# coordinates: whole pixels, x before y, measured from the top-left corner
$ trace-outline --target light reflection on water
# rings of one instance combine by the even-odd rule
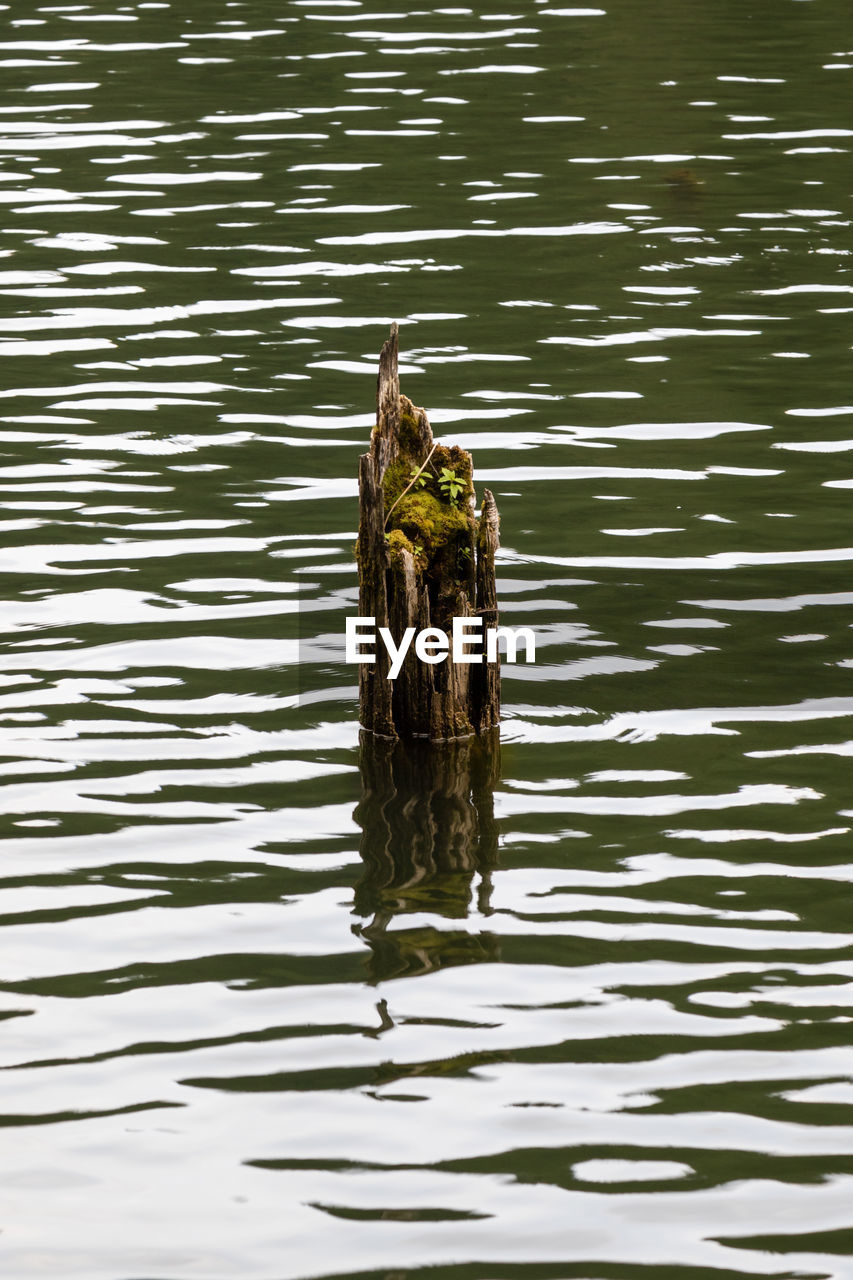
[[[1,11],[0,476],[5,665],[0,680],[4,961],[0,975],[5,1144],[0,1164],[4,1274],[107,1280],[288,1276],[586,1277],[847,1276],[853,1160],[849,1047],[853,984],[848,911],[850,658],[849,417],[849,23],[840,0],[646,10],[536,4],[517,11],[383,9],[367,0],[122,5],[112,1]],[[503,518],[499,590],[506,619],[538,627],[538,665],[505,670],[503,740],[422,754],[359,741],[353,673],[342,661],[343,616],[354,609],[355,465],[370,430],[377,352],[392,319],[401,323],[403,385],[444,438],[474,450],[477,481],[494,487]]]

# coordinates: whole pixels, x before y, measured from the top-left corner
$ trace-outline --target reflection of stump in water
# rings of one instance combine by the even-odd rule
[[[478,908],[483,915],[489,913],[490,871],[497,861],[497,829],[493,812],[493,791],[501,768],[498,730],[476,737],[442,743],[382,740],[365,731],[361,735],[362,798],[354,817],[363,830],[360,851],[366,870],[355,890],[356,914],[374,918],[359,931],[372,950],[374,980],[406,973],[421,972],[455,964],[496,959],[493,936],[438,930],[432,927],[388,931],[395,915],[424,911],[455,919],[466,918],[475,876],[479,873]]]

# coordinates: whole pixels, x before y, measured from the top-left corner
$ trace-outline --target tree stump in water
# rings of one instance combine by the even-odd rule
[[[375,619],[376,630],[388,628],[397,646],[410,626],[418,633],[432,627],[451,635],[454,618],[475,617],[482,620],[482,636],[498,622],[494,561],[498,543],[498,513],[492,492],[484,490],[480,520],[475,519],[472,456],[460,447],[435,445],[427,415],[400,392],[398,370],[398,327],[394,323],[380,355],[377,388],[377,417],[368,452],[361,457],[359,470],[360,514],[357,554],[359,574],[359,615]],[[500,718],[500,665],[485,660],[485,644],[473,638],[466,647],[474,662],[454,662],[452,653],[441,663],[422,662],[411,644],[396,679],[389,679],[390,661],[386,647],[377,641],[375,663],[360,665],[360,721],[363,728],[391,739],[421,737],[440,740],[462,737],[497,726]]]

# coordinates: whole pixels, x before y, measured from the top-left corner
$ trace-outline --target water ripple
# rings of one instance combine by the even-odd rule
[[[847,911],[851,731],[847,356],[850,125],[844,96],[841,0],[779,7],[761,40],[740,15],[580,7],[387,9],[368,0],[297,0],[283,7],[213,2],[203,14],[158,4],[42,5],[2,14],[0,293],[2,527],[0,782],[5,843],[0,912],[8,943],[0,982],[7,1273],[103,1280],[132,1275],[240,1277],[538,1271],[544,1275],[809,1275],[845,1280],[852,1164],[848,1046],[853,980]],[[401,321],[403,385],[445,440],[474,450],[476,482],[494,487],[502,518],[499,588],[505,622],[536,627],[539,662],[504,668],[503,763],[489,787],[465,791],[463,758],[389,779],[358,754],[356,679],[342,652],[343,616],[356,612],[356,463],[371,430],[377,351],[393,319]]]

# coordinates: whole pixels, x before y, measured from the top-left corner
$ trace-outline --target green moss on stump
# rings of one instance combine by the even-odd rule
[[[389,524],[394,526],[394,531],[401,531],[412,544],[422,546],[427,558],[431,562],[439,551],[452,544],[468,544],[470,525],[464,511],[441,500],[427,490],[416,491],[412,489],[401,499],[392,514]]]
[[[411,465],[417,465],[408,460],[398,460],[388,466],[383,481],[383,495],[386,517],[394,503],[403,491],[411,478]],[[414,486],[412,492],[418,487]],[[393,522],[394,515],[390,518]]]
[[[389,553],[392,563],[399,558],[400,552],[404,550],[414,557],[416,553],[416,548],[402,529],[394,529],[385,536]]]
[[[402,452],[397,460],[387,468],[383,481],[383,495],[389,551],[393,560],[395,551],[404,545],[414,555],[416,567],[432,582],[431,596],[447,592],[454,582],[465,581],[469,575],[470,556],[475,530],[469,499],[474,494],[469,455],[457,447],[438,446],[416,482],[408,489],[414,471],[422,466],[426,455]],[[455,503],[451,502],[438,483],[443,468],[453,470],[464,486]],[[401,415],[413,431],[416,425],[414,417],[405,413]]]
[[[413,557],[415,567],[428,591],[433,625],[447,625],[455,612],[460,590],[471,600],[474,595],[474,545],[477,524],[473,516],[473,479],[470,455],[459,447],[437,445],[429,456],[419,424],[419,411],[401,394],[397,459],[386,468],[382,482],[385,527],[386,565],[393,569],[399,565],[403,550]],[[463,486],[453,503],[439,484],[443,468],[453,472]],[[357,548],[363,579],[376,573],[376,566],[364,564]],[[410,488],[413,473],[423,467],[421,474]]]

